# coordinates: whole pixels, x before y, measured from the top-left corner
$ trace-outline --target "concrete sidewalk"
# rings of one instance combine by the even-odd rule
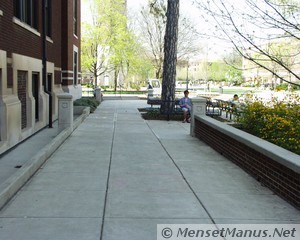
[[[300,223],[300,212],[262,186],[245,172],[202,142],[189,135],[189,124],[172,121],[144,121],[136,108],[147,106],[145,100],[113,100],[102,102],[99,108],[82,123],[48,160],[37,173],[0,212],[0,239],[19,240],[118,240],[122,239],[135,240],[156,239],[157,224],[250,223]]]

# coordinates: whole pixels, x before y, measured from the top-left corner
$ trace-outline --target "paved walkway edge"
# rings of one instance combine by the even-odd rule
[[[19,170],[0,185],[0,209],[2,209],[5,205],[22,187],[37,171],[46,161],[59,147],[72,133],[89,115],[89,111],[84,110],[82,114],[74,120],[73,124],[73,128],[68,128],[59,133],[51,142],[37,152],[38,153],[25,163]]]

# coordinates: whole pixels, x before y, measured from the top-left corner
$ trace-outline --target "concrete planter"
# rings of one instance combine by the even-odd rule
[[[217,151],[238,165],[254,177],[263,184],[268,187],[274,192],[292,204],[300,210],[300,156],[269,142],[254,136],[243,131],[213,119],[211,117],[195,115],[195,124],[194,133],[196,137],[205,142]]]

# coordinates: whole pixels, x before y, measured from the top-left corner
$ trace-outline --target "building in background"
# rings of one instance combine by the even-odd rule
[[[80,51],[80,0],[1,0],[0,5],[0,119],[0,154],[49,124],[49,121],[57,119],[58,111],[57,95],[64,92],[72,94],[74,99],[81,98]],[[49,92],[52,97],[52,103],[49,105]],[[43,75],[43,65],[46,61],[46,67]]]
[[[243,79],[247,82],[254,86],[263,86],[267,87],[274,88],[279,84],[283,83],[282,78],[290,82],[295,83],[299,82],[298,78],[295,76],[299,76],[300,72],[300,58],[299,45],[298,40],[289,38],[278,38],[276,39],[270,40],[260,46],[259,47],[269,55],[277,61],[272,61],[267,57],[263,54],[261,54],[255,49],[249,48],[244,54],[255,60],[263,66],[264,66],[268,69],[266,69],[260,66],[254,62],[243,57]]]

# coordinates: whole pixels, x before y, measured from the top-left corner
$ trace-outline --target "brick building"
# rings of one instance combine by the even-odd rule
[[[49,124],[49,121],[57,119],[58,109],[57,94],[65,92],[72,94],[74,99],[81,98],[80,53],[80,0],[0,0],[0,7],[0,154]]]

